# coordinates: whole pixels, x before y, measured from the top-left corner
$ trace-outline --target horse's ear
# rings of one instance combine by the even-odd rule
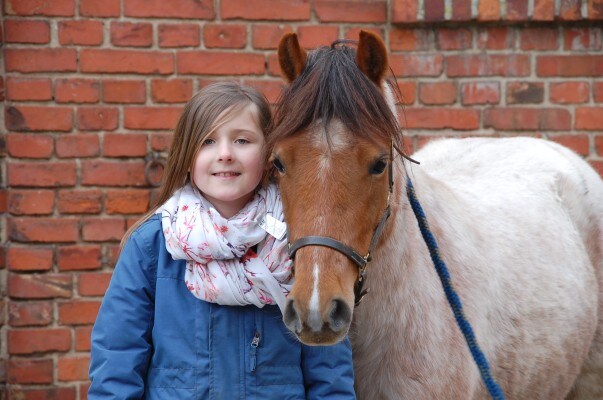
[[[386,73],[388,65],[388,60],[386,47],[380,37],[370,32],[361,30],[359,36],[359,42],[357,50],[356,62],[361,71],[370,79],[380,87]]]
[[[296,33],[286,33],[281,39],[278,48],[278,57],[283,77],[290,83],[300,75],[306,63],[307,55],[306,51],[300,47]]]

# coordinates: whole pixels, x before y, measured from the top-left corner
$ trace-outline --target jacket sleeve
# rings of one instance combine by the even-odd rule
[[[154,316],[154,293],[156,269],[156,253],[134,232],[122,250],[93,328],[91,338],[90,386],[88,396],[88,400],[111,399],[141,399],[144,395],[146,375],[152,350],[151,334]]]
[[[344,341],[332,346],[310,346],[302,345],[302,364],[307,400],[321,400],[325,399],[334,400],[346,400],[355,399],[354,382],[354,377],[351,345],[348,337]]]

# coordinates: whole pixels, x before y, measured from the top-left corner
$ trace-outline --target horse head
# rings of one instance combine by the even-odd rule
[[[275,176],[280,185],[288,231],[288,240],[293,247],[295,282],[288,298],[284,316],[285,325],[305,344],[332,344],[344,339],[350,326],[355,302],[355,289],[363,271],[362,258],[366,261],[376,230],[380,232],[389,209],[393,146],[400,143],[399,129],[390,85],[385,79],[388,68],[386,47],[378,36],[362,31],[356,49],[342,41],[308,52],[301,48],[295,34],[287,34],[279,41],[278,56],[284,78],[289,84],[282,92],[275,113],[275,126],[269,143]]]

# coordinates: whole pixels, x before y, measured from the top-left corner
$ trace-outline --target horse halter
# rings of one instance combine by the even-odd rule
[[[369,292],[369,289],[362,289],[366,280],[366,269],[368,264],[372,259],[371,255],[377,244],[380,236],[391,213],[390,206],[390,198],[393,191],[393,143],[392,145],[388,166],[389,191],[387,201],[387,206],[382,216],[373,233],[368,251],[364,257],[362,255],[349,246],[333,238],[322,236],[307,236],[299,238],[292,243],[288,242],[289,252],[289,257],[293,262],[296,253],[300,248],[308,246],[321,246],[333,249],[343,254],[354,262],[357,266],[359,270],[359,275],[354,287],[355,303],[355,307],[359,305],[364,296]]]

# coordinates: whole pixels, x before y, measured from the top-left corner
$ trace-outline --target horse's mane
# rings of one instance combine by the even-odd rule
[[[327,125],[333,120],[337,120],[354,135],[372,140],[379,139],[384,142],[394,141],[397,145],[401,145],[401,131],[396,117],[392,112],[380,88],[359,69],[356,63],[356,49],[343,45],[337,40],[329,47],[325,46],[309,52],[306,64],[300,75],[287,87],[283,90],[277,102],[275,113],[275,124],[269,140],[269,148],[277,141],[319,124],[325,133]]]

